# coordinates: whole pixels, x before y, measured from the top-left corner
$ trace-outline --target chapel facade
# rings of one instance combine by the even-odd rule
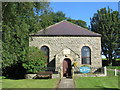
[[[31,35],[32,39],[29,43],[30,46],[35,46],[37,47],[46,53],[47,58],[48,56],[48,60],[47,67],[55,69],[52,71],[57,72],[59,72],[59,68],[60,68],[60,72],[62,76],[62,77],[66,77],[66,75],[71,76],[72,69],[71,69],[74,63],[75,64],[76,62],[77,67],[80,67],[86,65],[92,67],[102,67],[101,52],[101,35],[97,33],[95,33],[91,31],[74,24],[73,24],[65,20],[50,26],[45,29],[47,30],[41,30],[36,33]]]

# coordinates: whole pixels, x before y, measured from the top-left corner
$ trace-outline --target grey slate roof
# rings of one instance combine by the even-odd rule
[[[95,33],[91,31],[86,29],[74,24],[69,22],[65,20],[64,20],[60,22],[55,24],[48,27],[44,30],[41,30],[37,32],[38,33],[31,35],[34,36],[96,36],[100,37],[101,35],[97,33]]]

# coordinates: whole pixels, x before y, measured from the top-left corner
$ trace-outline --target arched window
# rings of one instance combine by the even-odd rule
[[[49,62],[49,48],[46,46],[42,46],[41,49],[45,54],[45,57],[47,57],[47,66]]]
[[[83,47],[82,48],[82,52],[81,50],[82,57],[81,55],[82,59],[82,64],[91,64],[91,51],[89,47],[85,46]]]

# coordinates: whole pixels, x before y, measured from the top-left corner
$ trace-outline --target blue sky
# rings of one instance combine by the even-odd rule
[[[50,6],[54,9],[52,10],[56,12],[59,11],[63,11],[63,13],[65,13],[67,17],[69,17],[73,19],[77,19],[76,20],[78,19],[83,20],[87,22],[87,25],[90,25],[90,17],[93,17],[94,13],[96,13],[98,9],[99,10],[101,8],[108,7],[108,5],[111,9],[119,11],[118,10],[118,2],[51,2]]]

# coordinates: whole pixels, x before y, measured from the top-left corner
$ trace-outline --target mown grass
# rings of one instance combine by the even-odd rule
[[[115,59],[118,61],[120,60],[120,58]]]
[[[120,61],[120,58],[117,58],[114,60],[119,61]],[[102,58],[102,60],[108,60],[106,58]]]
[[[115,76],[115,71],[107,70],[107,76]]]
[[[120,70],[120,66],[107,66],[107,69],[116,69]]]
[[[108,76],[104,77],[82,77],[73,79],[75,80],[75,87],[78,88],[99,88],[103,89],[108,88],[113,88],[117,90],[118,88],[118,76],[113,76],[109,77],[111,76]]]
[[[3,79],[2,82],[2,88],[56,88],[58,83],[59,79],[30,79],[32,80],[27,79],[15,80],[7,79]]]

